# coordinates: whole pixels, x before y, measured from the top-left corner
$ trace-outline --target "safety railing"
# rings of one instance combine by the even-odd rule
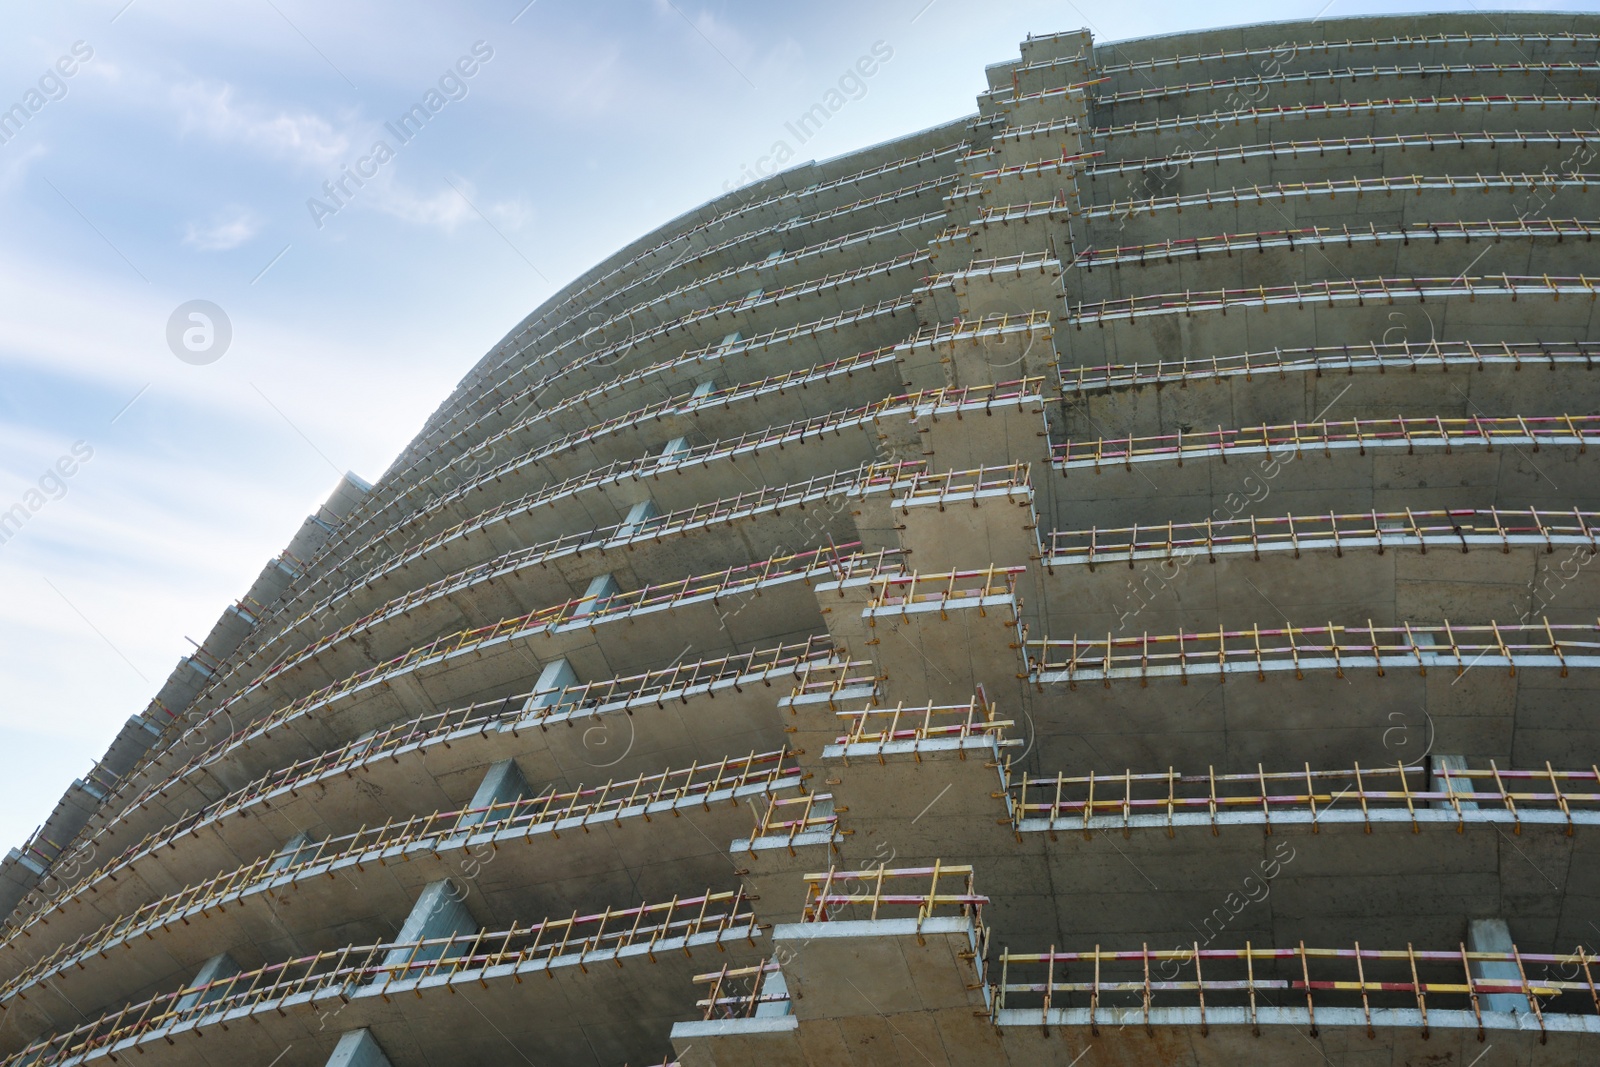
[[[1104,151],[1096,151],[1069,154],[1064,151],[1055,157],[977,172],[968,176],[970,181],[992,185],[1003,184],[1006,179],[1024,179],[1041,175],[1073,175],[1084,172],[1093,165],[1090,161],[1103,157]]]
[[[1512,545],[1531,545],[1552,553],[1556,543],[1586,545],[1592,554],[1600,550],[1595,533],[1600,527],[1600,511],[1489,508],[1415,510],[1248,517],[1050,532],[1045,538],[1044,561],[1049,566],[1131,563],[1139,559],[1171,559],[1184,556],[1251,553],[1258,560],[1262,551],[1293,551],[1297,559],[1301,550],[1333,548],[1341,557],[1344,549],[1371,548],[1381,555],[1388,547],[1415,546],[1425,553],[1430,545],[1467,552],[1472,544],[1510,551]]]
[[[488,404],[504,405],[503,390],[516,378],[553,362],[558,366],[529,391],[542,391],[552,379],[594,364],[592,357],[563,365],[559,353],[575,344],[587,345],[590,331],[564,342],[532,363],[524,362],[493,382],[493,388],[483,388],[494,374],[521,360],[530,343],[525,336],[547,322],[548,312],[524,328],[508,345],[509,351],[498,361],[480,366],[447,405],[430,420],[428,429],[397,462],[391,473],[435,451],[440,433],[451,434],[451,425],[460,423],[464,414]],[[696,254],[686,262],[692,265],[711,255],[770,234],[801,228],[850,212],[871,210],[894,200],[921,195],[953,181],[953,176],[927,181],[807,215],[731,239]],[[876,174],[887,173],[901,167],[913,167],[954,152],[964,146],[953,145],[866,170],[846,180],[824,183],[796,193],[788,192],[732,210],[728,215],[754,210],[778,200],[803,197]],[[656,248],[648,249],[562,300],[563,307],[595,287],[606,285],[618,274],[695,232],[724,224],[720,217],[671,237]],[[682,255],[642,282],[651,280],[684,264]],[[621,353],[611,346],[597,355],[605,358]],[[565,318],[554,330],[576,320],[578,312]],[[621,348],[630,347],[635,338],[630,337]],[[384,483],[392,485],[393,479],[386,476]]]
[[[626,474],[637,468],[655,463],[659,456],[636,461],[616,460],[580,475],[575,475],[538,491],[500,504],[448,529],[405,547],[399,554],[415,556],[460,534],[503,516],[530,508],[538,504]],[[656,369],[684,364],[716,355],[747,353],[757,348],[790,342],[801,337],[833,331],[852,324],[913,309],[916,301],[908,295],[833,315],[786,329],[772,331],[729,346],[715,345],[695,350],[676,360],[654,365]],[[319,595],[352,563],[354,554],[350,552],[339,562],[323,568],[319,577],[273,611],[268,620],[281,617],[310,596]],[[368,543],[387,536],[409,521],[409,516],[389,529],[368,539]],[[341,537],[336,545],[332,538],[325,548],[330,551],[349,544],[350,539]],[[521,395],[512,399],[521,403],[527,402],[527,396]]]
[[[898,608],[903,614],[914,607],[938,605],[943,618],[945,606],[975,600],[1014,595],[1017,576],[1026,572],[1026,566],[991,566],[976,570],[956,570],[926,574],[914,571],[875,575],[870,579],[871,591],[867,605],[869,613],[885,612]]]
[[[404,593],[343,627],[340,633],[351,633],[381,619],[401,613],[410,606],[507,573],[556,558],[635,539],[655,539],[721,523],[731,523],[769,509],[776,512],[824,496],[918,487],[916,477],[925,467],[923,460],[864,465],[780,486],[768,486],[664,513],[649,520],[647,529],[625,521],[589,531],[564,535],[504,555]],[[262,645],[252,659],[286,639],[307,622],[325,618],[346,596],[404,565],[405,560],[393,562],[318,602]],[[949,477],[954,481],[967,472],[956,472]]]
[[[1470,108],[1501,109],[1518,112],[1525,108],[1531,111],[1590,109],[1600,108],[1600,96],[1589,94],[1566,95],[1552,94],[1462,94],[1421,97],[1326,101],[1309,104],[1285,104],[1214,110],[1204,114],[1189,113],[1170,118],[1161,118],[1092,129],[1089,136],[1097,139],[1169,132],[1192,128],[1237,126],[1246,121],[1256,124],[1262,121],[1296,121],[1389,113],[1433,111],[1437,113],[1448,107],[1464,113]]]
[[[1016,334],[1053,330],[1052,315],[1049,311],[1036,310],[1022,313],[1005,313],[931,324],[922,328],[896,348],[903,350],[950,345],[963,341],[979,344],[986,339]],[[1044,380],[1040,375],[999,383],[996,399],[1018,396],[1035,389]]]
[[[764,346],[758,338],[732,345],[719,342],[624,372],[547,406],[534,402],[556,380],[557,374],[516,392],[485,409],[478,417],[457,428],[428,451],[410,456],[403,467],[398,464],[384,478],[385,493],[352,518],[365,525],[376,510],[389,504],[394,494],[401,493],[417,483],[420,476],[430,476],[444,469],[438,466],[439,456],[455,451],[450,466],[540,423],[554,420],[569,411],[586,420],[594,403],[637,383],[687,365],[701,363],[736,353],[748,355]],[[784,333],[786,342],[810,332],[825,332],[857,320],[893,312],[898,303],[889,301],[841,313],[771,333],[773,337]],[[484,423],[505,412],[519,409],[534,409],[494,434],[485,436]]]
[[[825,698],[830,710],[837,710],[840,702],[860,695],[860,690],[873,690],[885,677],[871,672],[872,665],[870,661],[852,661],[848,666],[849,673],[829,678],[809,678],[794,686],[784,702],[788,704]],[[869,673],[854,673],[862,668],[867,668]]]
[[[587,353],[561,365],[533,382],[533,391],[541,393],[560,380],[596,367],[609,367],[625,356],[640,349],[644,342],[663,337],[694,322],[716,318],[731,311],[774,304],[779,301],[850,284],[874,273],[883,273],[903,264],[890,262],[766,293],[756,300],[746,296],[717,306],[694,310],[639,331],[630,331],[626,338],[593,351],[585,350],[585,337],[572,338],[557,346],[537,362],[520,364],[488,390],[477,394],[484,399],[492,398],[502,407],[504,391],[512,386],[513,381],[558,358],[562,351],[574,348]],[[951,176],[864,199],[853,204],[793,220],[764,233],[800,228],[849,212],[870,209],[902,197],[915,197],[943,187],[955,179]],[[701,253],[702,258],[732,246],[752,240],[757,234],[742,236]],[[924,219],[929,222],[943,217],[943,211],[925,214]],[[924,250],[905,254],[914,257],[926,257]],[[475,410],[477,403],[468,403],[461,411]],[[327,555],[328,545],[318,552],[318,558]],[[414,455],[404,461],[413,462]]]
[[[508,339],[502,360],[482,374],[489,373],[521,355],[561,327],[579,318],[592,305],[584,305],[560,321],[556,327],[532,337],[533,331],[558,309],[578,305],[591,293],[606,286],[641,263],[698,234],[723,227],[739,216],[761,211],[781,203],[821,196],[845,186],[901,170],[910,169],[965,151],[966,142],[957,143],[923,152],[799,190],[788,190],[741,204],[645,249],[568,294],[541,317]],[[603,298],[604,303],[642,284],[655,280],[680,265],[682,259],[675,259],[672,263],[626,285]]]
[[[942,512],[949,500],[994,491],[1018,491],[1025,494],[1031,491],[1031,463],[1016,463],[991,467],[983,466],[969,470],[932,473],[919,469],[894,487],[894,492],[903,514],[908,513],[911,505],[935,504]]]
[[[796,854],[794,843],[801,835],[817,832],[832,832],[837,826],[837,815],[832,795],[806,792],[796,797],[766,796],[764,808],[758,804],[754,824],[747,846],[748,852],[754,856],[758,840],[769,843],[776,839],[782,839],[791,856]]]
[[[1060,1024],[1060,1008],[1088,1009],[1085,1021],[1094,1035],[1101,1024],[1150,1026],[1154,1007],[1197,1009],[1201,1035],[1208,1033],[1207,1009],[1243,1008],[1253,1030],[1260,1034],[1259,1008],[1274,1008],[1273,1022],[1304,1006],[1311,1036],[1318,1036],[1318,1009],[1359,1009],[1368,1034],[1376,1037],[1375,1026],[1415,1026],[1427,1037],[1431,1012],[1447,1026],[1459,1026],[1462,1016],[1473,1020],[1482,1038],[1487,995],[1506,994],[1515,997],[1518,1008],[1544,1034],[1546,1014],[1592,1014],[1600,1008],[1593,957],[1581,949],[1573,954],[1469,951],[1463,942],[1454,950],[1375,950],[1355,944],[1350,948],[1307,948],[1303,942],[1293,948],[1202,948],[1197,944],[1173,949],[1029,953],[1002,952],[997,962],[999,973],[991,1001],[991,1018],[998,1022],[1004,1013],[1037,1014],[1043,1025]]]
[[[1469,242],[1475,239],[1498,240],[1509,238],[1575,238],[1590,242],[1600,223],[1581,220],[1527,219],[1505,221],[1414,223],[1412,230],[1378,229],[1373,222],[1365,229],[1351,229],[1347,223],[1339,227],[1311,227],[1185,238],[1169,238],[1161,242],[1085,250],[1076,255],[1071,265],[1091,273],[1096,266],[1145,266],[1220,253],[1230,256],[1235,252],[1264,251],[1271,248],[1372,245],[1394,242],[1408,245],[1413,241],[1458,239]]]
[[[864,267],[832,273],[752,296],[743,296],[719,305],[696,309],[648,328],[625,343],[627,348],[684,328],[696,322],[716,319],[732,312],[771,307],[790,300],[848,287],[863,281],[929,262],[927,250],[914,250]],[[604,434],[687,407],[681,398],[676,404],[671,399],[641,410],[621,414],[592,426],[576,430],[529,453],[518,456],[476,475],[428,504],[430,509],[470,494],[487,481],[503,477],[507,471],[538,462],[551,455]],[[369,531],[378,516],[372,513],[361,521],[347,524],[337,541],[344,545]],[[779,383],[762,381],[743,388],[749,396]],[[817,369],[791,373],[784,380],[792,383]],[[404,502],[404,498],[391,498],[390,507]],[[943,218],[942,212],[929,218]],[[326,549],[318,555],[326,558]]]
[[[1225,315],[1229,308],[1249,309],[1293,305],[1302,310],[1308,301],[1332,307],[1341,304],[1365,307],[1367,302],[1391,305],[1397,300],[1418,301],[1465,297],[1470,303],[1481,297],[1497,298],[1548,297],[1558,302],[1563,297],[1596,300],[1596,279],[1588,276],[1461,276],[1453,277],[1408,277],[1353,279],[1332,279],[1283,285],[1174,293],[1142,294],[1124,298],[1082,303],[1070,307],[1068,316],[1080,331],[1086,323],[1096,324],[1178,314],[1188,317],[1215,311]]]
[[[1255,772],[1182,774],[1172,767],[1166,773],[1139,773],[1031,776],[1025,772],[1010,781],[1013,821],[1021,829],[1079,830],[1089,838],[1104,828],[1163,827],[1171,834],[1177,824],[1208,826],[1215,836],[1222,821],[1258,820],[1270,834],[1274,815],[1308,820],[1314,833],[1332,810],[1353,816],[1357,809],[1369,834],[1373,814],[1408,816],[1415,832],[1419,808],[1454,818],[1458,832],[1480,814],[1509,822],[1520,835],[1525,814],[1564,824],[1567,835],[1574,834],[1574,813],[1590,826],[1600,821],[1600,768],[1568,769],[1502,769],[1491,758],[1489,769],[1454,770],[1442,765],[1433,776],[1427,766],[1394,765],[1312,770],[1308,761],[1300,770],[1266,772],[1260,763]]]
[[[1080,97],[1087,103],[1091,98],[1088,92],[1096,86],[1109,82],[1110,78],[1102,76],[1096,77],[1019,95],[1014,86],[1003,86],[998,89],[990,90],[986,94],[1012,109],[1024,106],[1072,96]]]
[[[198,1029],[214,1020],[251,1014],[308,997],[314,1006],[318,997],[345,1002],[364,995],[384,997],[427,980],[487,981],[490,969],[508,967],[519,982],[522,972],[620,959],[625,952],[655,959],[656,951],[689,951],[693,942],[718,944],[738,938],[752,942],[760,928],[741,890],[705,894],[540,922],[447,937],[344,947],[249,970],[233,976],[144,999],[60,1034],[37,1040],[4,1062],[8,1066],[47,1067],[115,1045],[152,1038],[185,1023]]]
[[[549,834],[558,841],[563,827],[585,827],[608,818],[614,821],[699,803],[708,810],[712,800],[737,802],[741,791],[769,792],[799,787],[803,776],[784,749],[708,763],[564,792],[549,790],[538,796],[477,807],[392,819],[378,826],[308,842],[290,852],[265,856],[254,862],[188,885],[120,915],[116,920],[60,946],[0,987],[0,1001],[7,1000],[60,968],[126,940],[200,913],[273,883],[298,880],[300,876],[336,865],[354,865],[402,850],[465,848],[469,839],[488,834]]]
[[[1533,32],[1462,34],[1443,33],[1337,40],[1318,40],[1307,42],[1287,42],[1273,46],[1220,50],[1163,57],[1105,65],[1099,68],[1101,73],[1111,75],[1143,71],[1176,70],[1188,65],[1243,59],[1306,55],[1330,55],[1336,52],[1352,52],[1363,50],[1434,48],[1469,49],[1478,44],[1499,45],[1592,45],[1600,41],[1600,35],[1568,32],[1556,33]],[[1028,70],[1032,64],[1025,64],[1019,70]]]
[[[887,746],[904,742],[941,741],[964,741],[969,737],[998,736],[1005,745],[1005,731],[1017,724],[1009,718],[1000,718],[987,697],[980,692],[965,704],[927,704],[907,706],[905,702],[838,713],[844,732],[834,740],[848,750],[875,746],[880,764]],[[846,752],[845,764],[850,756],[863,754]]]
[[[838,546],[775,557],[759,563],[738,565],[716,572],[614,593],[587,595],[485,626],[448,633],[297,699],[282,710],[286,715],[336,698],[380,678],[403,672],[424,661],[456,655],[524,632],[554,629],[582,618],[589,625],[607,618],[706,596],[717,598],[775,578],[796,578],[820,569],[844,572],[856,570],[852,560],[859,541]],[[249,694],[279,673],[309,659],[351,635],[343,629],[325,637],[266,672],[238,695]],[[219,706],[218,711],[230,707],[232,700]]]
[[[696,1007],[703,1009],[702,1021],[712,1021],[754,1018],[764,1008],[778,1009],[774,1014],[787,1014],[790,997],[786,989],[782,992],[766,990],[767,977],[780,972],[779,962],[770,958],[756,965],[733,968],[726,964],[717,971],[694,976],[694,983],[708,986],[707,996],[696,1000]]]
[[[422,663],[477,652],[492,642],[501,642],[519,634],[549,630],[580,620],[587,626],[643,610],[666,608],[689,600],[709,597],[715,606],[722,596],[741,596],[768,583],[823,580],[842,580],[879,574],[900,552],[890,549],[856,555],[854,543],[773,558],[766,561],[615,595],[587,611],[581,610],[596,603],[596,598],[582,598],[513,619],[441,638],[331,684],[253,720],[199,752],[159,780],[149,783],[134,800],[118,808],[118,819],[170,783],[213,761],[237,744],[263,735],[282,723],[366,685],[404,673]],[[224,704],[201,721],[211,721],[227,708]],[[129,776],[121,785],[126,789],[136,780]]]
[[[1202,192],[1102,202],[1080,210],[1086,219],[1124,219],[1170,211],[1256,203],[1285,205],[1290,199],[1303,200],[1319,197],[1335,199],[1342,195],[1359,199],[1367,196],[1443,192],[1451,196],[1464,192],[1520,191],[1573,189],[1586,193],[1591,181],[1600,180],[1599,176],[1587,172],[1567,171],[1557,172],[1479,174],[1403,175],[1255,185],[1206,190]]]
[[[1382,373],[1391,368],[1415,371],[1422,368],[1446,370],[1459,364],[1476,369],[1506,365],[1517,371],[1526,366],[1580,365],[1592,370],[1600,353],[1600,342],[1580,341],[1549,342],[1531,341],[1485,343],[1435,340],[1421,343],[1403,342],[1307,347],[1125,364],[1058,368],[1062,391],[1084,397],[1093,392],[1148,385],[1161,386],[1173,383],[1185,388],[1191,380],[1243,376],[1248,382],[1255,373],[1309,372],[1319,376],[1325,373],[1375,369]]]
[[[973,223],[986,229],[992,225],[1021,221],[1043,216],[1076,215],[1082,210],[1075,206],[1080,196],[1075,189],[1070,197],[1065,191],[1059,191],[1052,199],[1040,201],[982,207]]]
[[[1600,439],[1600,416],[1517,416],[1448,418],[1432,417],[1338,420],[1198,431],[1156,436],[1067,442],[1052,447],[1052,460],[1059,469],[1090,467],[1097,471],[1104,464],[1175,460],[1181,465],[1184,458],[1217,456],[1225,460],[1229,453],[1253,454],[1292,450],[1297,458],[1306,450],[1353,449],[1365,456],[1367,448],[1406,448],[1409,455],[1417,446],[1445,449],[1447,453],[1456,447],[1530,446],[1536,452],[1543,445],[1576,445],[1582,450],[1591,439]]]
[[[386,550],[389,542],[424,517],[438,515],[442,509],[437,503],[403,518],[366,540],[337,563],[325,569],[321,578],[305,587],[300,598],[321,594],[349,569],[359,572],[345,580],[349,585],[361,580],[373,568],[417,558],[441,544],[579,492],[622,481],[714,462],[754,450],[808,441],[871,421],[900,408],[966,402],[959,391],[944,389],[890,397],[851,409],[827,413],[688,447],[669,455],[648,455],[630,460],[615,461],[490,507],[447,528],[414,541],[361,569],[369,554]],[[1011,398],[1003,389],[1014,383],[1002,383],[990,388],[996,400]],[[1042,378],[1019,380],[1019,386],[1037,387]],[[976,386],[966,392],[976,398]]]
[[[931,867],[899,868],[878,867],[859,870],[841,870],[832,866],[825,872],[805,874],[806,890],[801,923],[866,920],[904,917],[907,910],[915,916],[918,933],[929,918],[947,916],[969,918],[979,931],[983,931],[982,908],[990,899],[975,892],[972,867],[935,862]],[[941,878],[946,882],[941,893]]]
[[[807,435],[817,437],[831,430],[837,433],[847,426],[863,424],[892,411],[957,408],[982,404],[986,411],[996,402],[1007,402],[1033,395],[1043,380],[1040,376],[992,385],[931,389],[884,400],[854,412],[819,417],[758,435],[745,435],[755,441],[716,442],[671,456],[671,466],[700,463],[741,450],[776,445],[780,448],[786,440],[804,441]],[[564,484],[526,498],[506,502],[467,522],[461,523],[412,547],[407,555],[413,556],[460,533],[535,507],[540,502],[574,491],[575,486]],[[958,323],[926,331],[926,340],[955,340],[988,329],[1008,329],[1009,315],[995,320],[980,320],[967,324]],[[659,457],[648,457],[632,466],[636,474],[660,470],[664,465]],[[629,610],[624,599],[609,601],[609,611]],[[568,606],[556,606],[557,614],[545,619],[542,625],[559,625],[559,609]],[[607,608],[591,614],[590,624],[606,616]],[[228,706],[226,702],[211,709],[207,714],[211,718]],[[570,602],[569,615],[578,611],[582,600]],[[620,476],[609,472],[595,483]]]
[[[681,255],[666,266],[640,280],[642,284],[653,281],[674,269],[693,266],[712,256],[768,236],[809,226],[851,213],[868,210],[902,199],[916,197],[949,184],[956,178],[950,175],[899,188],[740,234],[689,255]],[[492,375],[511,367],[510,373],[497,381],[496,385],[503,385],[524,370],[527,365],[513,366],[531,349],[563,326],[577,318],[581,311],[570,316],[559,325],[532,339],[513,338],[509,349],[499,361],[479,373],[476,383],[481,385]],[[583,291],[606,284],[616,275],[692,235],[724,224],[726,218],[710,220],[637,255],[626,264],[596,280]],[[442,420],[457,416],[485,396],[485,390],[474,392],[463,390],[456,395],[438,417]],[[555,358],[565,349],[586,343],[590,330],[559,344],[545,353],[540,362]],[[754,210],[786,197],[781,195],[737,210]],[[914,166],[925,160],[919,156],[903,163]],[[938,153],[949,153],[958,146],[951,146]],[[891,164],[879,172],[886,173],[894,169]]]
[[[1097,164],[1083,170],[1083,176],[1091,182],[1111,175],[1155,169],[1171,171],[1197,163],[1240,162],[1251,159],[1269,158],[1276,160],[1281,153],[1296,161],[1303,155],[1321,157],[1342,152],[1348,157],[1358,149],[1373,155],[1383,149],[1398,148],[1403,152],[1412,148],[1435,151],[1441,148],[1465,149],[1469,147],[1515,148],[1549,145],[1559,149],[1570,145],[1575,150],[1595,143],[1600,137],[1600,131],[1580,130],[1557,131],[1435,131],[1378,135],[1343,136],[1302,140],[1273,141],[1200,149],[1180,156],[1154,156],[1124,159]]]
[[[770,376],[755,382],[741,383],[699,394],[684,394],[601,421],[590,428],[571,432],[492,468],[477,473],[454,488],[431,499],[426,510],[445,509],[482,491],[483,486],[530,468],[538,468],[563,453],[594,444],[599,438],[658,419],[699,414],[708,409],[786,392],[795,388],[803,388],[896,363],[895,347],[889,347]],[[382,537],[398,530],[415,517],[415,512],[392,521],[377,536]],[[387,507],[372,514],[374,520],[393,507]],[[570,535],[575,538],[590,536],[587,532]],[[395,498],[394,505],[406,503],[402,498]]]
[[[648,456],[632,461],[614,461],[495,507],[412,546],[408,553],[418,552],[484,523],[585,486],[711,461],[755,448],[805,440],[905,408],[964,405],[1012,400],[1043,384],[1042,375],[986,386],[942,387],[888,397],[847,410],[826,413],[695,445],[667,456]],[[1026,315],[994,315],[967,323],[942,323],[918,332],[914,339],[871,355],[875,363],[888,358],[886,354],[910,347],[969,338],[975,342],[988,334],[1032,330],[1048,323],[1048,312],[1032,312]],[[420,517],[442,510],[444,503],[463,496],[525,461],[517,459],[502,469],[492,470],[422,510],[367,538],[366,543],[328,571],[337,574],[366,548],[390,538]]]
[[[1031,252],[999,257],[993,257],[972,260],[968,265],[959,269],[928,276],[923,283],[928,288],[938,288],[952,285],[959,279],[968,281],[978,278],[991,278],[1003,274],[1019,275],[1025,272],[1037,271],[1041,275],[1060,274],[1062,267],[1060,260],[1050,253]]]
[[[994,138],[996,142],[1011,140],[1017,141],[1055,135],[1070,131],[1077,133],[1083,131],[1080,125],[1073,117],[1055,117],[1031,123],[1011,125],[996,133]]]
[[[742,275],[752,275],[790,266],[852,245],[869,243],[875,238],[897,234],[927,225],[931,220],[943,216],[936,213],[874,225],[807,245],[798,249],[783,252],[775,258],[766,258],[732,266],[699,277],[626,308],[593,325],[584,335],[595,334],[603,336],[612,331],[631,332],[642,312],[676,301],[694,292],[706,289]]]
[[[1472,667],[1502,667],[1513,673],[1520,668],[1557,668],[1564,674],[1571,667],[1600,667],[1600,625],[1556,624],[1543,620],[1533,623],[1473,625],[1407,625],[1396,627],[1324,625],[1241,629],[1123,637],[1051,639],[1027,640],[1023,646],[1031,679],[1038,683],[1101,681],[1108,686],[1114,678],[1137,679],[1142,683],[1153,677],[1180,678],[1252,672],[1263,680],[1268,672],[1292,672],[1302,679],[1306,670],[1332,670],[1341,678],[1347,669],[1373,669],[1380,677],[1388,670],[1452,669],[1458,677]]]
[[[646,672],[529,691],[411,718],[329,751],[284,766],[151,833],[72,882],[61,883],[53,894],[59,903],[68,901],[144,856],[156,854],[194,829],[284,790],[293,791],[329,775],[396,754],[401,749],[505,724],[523,723],[545,729],[577,713],[653,704],[659,709],[671,702],[686,706],[693,695],[729,688],[741,693],[744,685],[774,686],[774,681],[792,677],[791,693],[821,691],[836,683],[845,688],[866,681],[854,672],[871,665],[834,648],[826,636],[812,636],[805,641],[741,654],[696,660]],[[83,853],[92,856],[119,823],[113,819],[81,844]],[[140,802],[172,784],[176,775],[140,797]],[[41,897],[35,892],[25,900],[36,905]]]
[[[1100,106],[1129,105],[1181,96],[1248,88],[1301,85],[1310,86],[1325,82],[1331,86],[1383,79],[1478,77],[1502,78],[1508,75],[1551,79],[1559,75],[1594,76],[1600,72],[1600,64],[1579,62],[1546,62],[1525,61],[1513,63],[1479,64],[1424,63],[1408,65],[1349,67],[1316,71],[1284,72],[1165,85],[1139,87],[1096,96],[1095,103]]]
[[[584,596],[485,626],[446,634],[308,694],[271,713],[276,717],[290,716],[312,705],[325,703],[378,679],[401,673],[425,661],[450,657],[530,631],[553,630],[581,619],[588,627],[610,618],[709,596],[715,604],[723,595],[735,595],[774,580],[809,579],[820,574],[846,575],[871,572],[885,559],[899,554],[892,549],[857,557],[858,541],[825,548],[777,556],[758,563],[736,565],[720,571],[614,593]],[[246,695],[282,670],[313,655],[341,636],[336,633],[239,692]],[[231,699],[206,717],[210,718],[230,707]]]

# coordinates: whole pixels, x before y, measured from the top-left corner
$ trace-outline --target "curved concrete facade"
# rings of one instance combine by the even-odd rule
[[[1575,1065],[1600,1059],[1600,717],[1600,545],[1599,269],[1600,17],[1513,15],[1318,20],[1097,45],[1085,31],[1034,37],[989,73],[975,116],[759,182],[678,218],[602,262],[534,312],[474,368],[380,480],[348,479],[0,872],[0,1052],[8,1066],[152,1057],[151,1063],[995,1064],[1471,1063],[1491,1044],[1526,1062]]]

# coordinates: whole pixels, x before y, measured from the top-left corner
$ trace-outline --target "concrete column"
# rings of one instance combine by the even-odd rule
[[[691,403],[704,397],[712,392],[715,387],[713,380],[708,379],[697,384],[691,395],[690,401]]]
[[[585,592],[583,601],[574,612],[574,618],[585,616],[603,608],[608,601],[621,591],[620,586],[611,574],[596,576],[589,584]]]
[[[465,894],[458,891],[450,880],[440,880],[425,887],[395,938],[397,942],[407,943],[428,939],[474,934],[481,928],[464,906]],[[411,948],[396,948],[387,954],[384,961],[386,967],[398,966],[410,962],[422,962],[440,959],[445,955],[446,944],[426,945],[414,952]],[[463,944],[452,951],[452,955],[465,953],[467,946]]]
[[[579,683],[576,674],[565,659],[557,659],[547,664],[543,669],[536,683],[536,695],[532,697],[524,710],[524,714],[540,710],[564,708],[571,703],[566,697],[566,688]]]
[[[681,436],[671,440],[666,444],[660,457],[661,461],[668,461],[675,455],[688,451],[689,447],[686,437]]]
[[[347,752],[347,756],[353,757],[367,750],[370,746],[370,742],[378,732],[376,728],[360,734],[352,744]]]
[[[781,971],[773,971],[764,975],[760,990],[761,996],[788,996],[788,986]],[[755,1018],[779,1017],[791,1014],[791,1004],[787,1001],[764,1001],[755,1008]]]
[[[205,962],[189,985],[195,987],[223,981],[240,973],[241,969],[228,954],[222,953],[211,958]],[[179,998],[175,1010],[181,1012],[218,999],[227,991],[225,985],[209,989],[197,989]]]
[[[1466,756],[1435,754],[1430,759],[1429,792],[1447,792],[1458,796],[1473,795],[1471,779],[1453,777],[1458,773],[1468,770]],[[1455,805],[1449,800],[1430,801],[1430,808],[1453,810]],[[1475,801],[1457,800],[1462,810],[1479,808]],[[1446,772],[1452,777],[1446,779]]]
[[[475,826],[485,821],[490,813],[485,810],[492,805],[506,803],[530,795],[526,779],[514,759],[505,759],[490,766],[468,806],[469,810],[463,813],[457,823],[457,829]]]
[[[291,838],[274,856],[268,867],[268,872],[276,872],[309,858],[314,849],[315,842],[308,832],[303,832]]]
[[[1470,920],[1468,927],[1467,943],[1469,951],[1511,953],[1513,944],[1507,923],[1499,918]],[[1473,961],[1470,968],[1474,979],[1483,979],[1520,986],[1521,976],[1515,963],[1510,961]],[[1483,994],[1479,993],[1480,1010],[1513,1013],[1528,1009],[1528,999],[1521,994],[1503,993]]]
[[[733,331],[725,336],[719,344],[718,351],[725,350],[742,340],[742,333],[739,331]]]
[[[629,537],[643,532],[658,524],[653,522],[662,514],[652,500],[647,499],[634,504],[616,534],[617,539]]]
[[[368,1029],[346,1032],[340,1039],[327,1062],[327,1067],[391,1067],[391,1064]]]

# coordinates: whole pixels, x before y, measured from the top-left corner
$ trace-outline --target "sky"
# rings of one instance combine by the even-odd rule
[[[0,119],[19,103],[28,117],[0,125],[0,512],[23,503],[29,519],[0,545],[0,845],[20,844],[185,655],[348,471],[375,480],[485,351],[564,284],[633,239],[743,182],[782,139],[800,161],[828,158],[974,112],[985,65],[1014,58],[1024,36],[1089,26],[1100,42],[1247,22],[1405,11],[1468,10],[1492,33],[1498,7],[1308,0],[1270,4],[997,0],[586,0],[343,0],[102,0],[50,3],[0,0]],[[874,45],[891,58],[803,145],[784,125],[817,103]],[[388,128],[419,103],[439,105],[422,130],[401,138]],[[1595,10],[1600,3],[1527,5],[1528,9]]]

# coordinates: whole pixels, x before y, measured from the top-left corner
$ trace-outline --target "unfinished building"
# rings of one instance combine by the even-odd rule
[[[791,1067],[843,1064],[1439,1064],[1600,1062],[1600,724],[1600,592],[1590,440],[1600,441],[1595,262],[1600,17],[1479,14],[1292,22],[1099,45],[1083,31],[1033,37],[989,72],[976,114],[829,162],[801,166],[704,205],[619,251],[547,301],[480,362],[375,485],[350,477],[0,872],[0,1050],[6,1064],[660,1064]]]

